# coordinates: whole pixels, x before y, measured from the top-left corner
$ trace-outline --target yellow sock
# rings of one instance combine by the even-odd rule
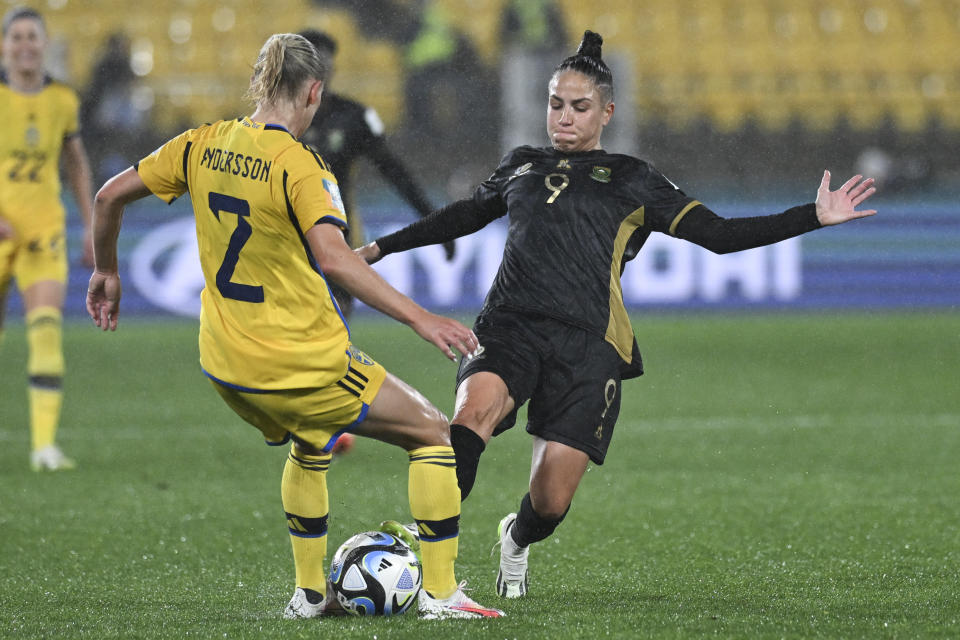
[[[294,443],[291,447],[284,469],[281,486],[281,494],[291,540],[296,574],[296,586],[326,594],[326,576],[324,567],[327,544],[327,527],[329,506],[326,479],[326,474],[331,458],[330,454],[315,456],[304,454]]]
[[[64,363],[62,349],[62,315],[59,309],[52,307],[40,307],[28,313],[26,319],[26,330],[29,353],[27,369],[29,380],[28,393],[30,408],[32,448],[36,451],[54,443],[60,416],[62,401],[62,380],[64,369]]]
[[[457,587],[455,572],[455,562],[458,552],[460,505],[460,493],[457,483],[454,450],[448,446],[421,447],[409,452],[410,459],[408,489],[411,512],[417,523],[420,538],[423,573],[423,589],[436,598],[443,599],[453,594]]]

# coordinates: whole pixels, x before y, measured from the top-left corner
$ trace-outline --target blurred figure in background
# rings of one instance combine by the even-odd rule
[[[501,124],[500,147],[505,150],[542,138],[544,134],[542,116],[537,110],[542,101],[541,78],[549,76],[567,44],[567,31],[562,12],[554,0],[508,0],[504,5],[500,27],[502,51],[500,66]]]
[[[406,149],[422,151],[417,159],[435,175],[445,177],[466,160],[482,159],[487,154],[499,157],[496,138],[498,112],[494,109],[479,108],[479,105],[498,104],[497,88],[470,41],[452,22],[445,9],[432,0],[425,0],[412,10],[408,34],[404,41],[405,85],[404,103],[406,111],[404,131]],[[466,155],[461,150],[471,149]]]
[[[91,172],[79,131],[77,94],[55,81],[44,72],[44,56],[48,41],[43,16],[30,8],[14,8],[5,15],[2,25],[3,70],[0,74],[0,119],[4,124],[4,134],[0,140],[0,336],[10,284],[15,278],[25,307],[29,354],[27,368],[32,452],[29,460],[34,471],[72,469],[75,463],[64,455],[55,442],[61,412],[64,363],[62,348],[62,314],[68,270],[65,209],[60,199],[59,165],[61,160],[77,206],[84,221],[84,264],[92,264],[92,242],[90,228],[92,209]]]
[[[130,65],[131,54],[129,37],[121,31],[109,35],[103,47],[103,52],[93,67],[80,114],[81,122],[90,146],[89,150],[97,183],[121,171],[155,146],[149,142],[144,143],[148,112],[137,104],[134,96],[137,86],[137,78]]]
[[[315,148],[330,166],[337,177],[348,219],[348,243],[355,248],[365,243],[363,226],[355,204],[353,182],[356,161],[363,156],[370,160],[413,209],[422,217],[430,213],[433,208],[424,191],[411,175],[399,157],[392,153],[386,143],[383,123],[374,109],[325,89],[320,105],[312,122],[301,138],[306,143]],[[338,43],[326,33],[311,29],[300,32],[327,61],[332,73]],[[343,288],[334,285],[333,290],[342,311],[349,317],[352,307],[352,298]],[[444,244],[447,260],[453,259],[455,246],[453,241]]]

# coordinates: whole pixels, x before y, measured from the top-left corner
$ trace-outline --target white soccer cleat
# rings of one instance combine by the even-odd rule
[[[510,513],[499,522],[498,530],[500,553],[500,565],[497,577],[497,593],[502,597],[512,599],[519,598],[525,595],[527,591],[528,563],[529,547],[519,547],[514,541],[510,533],[517,518],[517,513]]]
[[[503,617],[504,613],[498,609],[488,608],[478,604],[464,593],[466,581],[462,581],[458,586],[456,591],[446,599],[438,599],[433,597],[425,590],[421,590],[418,603],[420,616],[425,619],[461,619],[494,618]]]
[[[324,611],[324,599],[320,598],[318,603],[311,603],[305,590],[298,587],[283,613],[283,618],[288,619],[306,619],[320,617]]]
[[[61,450],[55,445],[49,445],[41,449],[32,452],[30,458],[30,466],[33,471],[44,471],[73,470],[76,466],[75,461],[65,456]]]

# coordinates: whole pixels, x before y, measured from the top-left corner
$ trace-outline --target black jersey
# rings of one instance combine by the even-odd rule
[[[474,200],[485,212],[509,213],[509,229],[501,265],[484,304],[484,309],[503,308],[543,314],[602,335],[629,364],[635,355],[633,331],[622,298],[620,279],[626,255],[634,256],[652,231],[672,232],[681,218],[699,203],[682,192],[647,162],[630,156],[596,151],[566,153],[550,148],[522,147],[507,154],[493,175],[476,189]]]
[[[480,315],[495,308],[540,314],[586,329],[606,339],[624,359],[623,379],[642,374],[642,363],[623,302],[620,278],[625,262],[636,256],[653,230],[695,243],[715,253],[727,253],[768,245],[820,228],[815,203],[793,207],[779,214],[725,219],[686,195],[647,162],[630,156],[594,151],[567,154],[551,148],[518,147],[506,155],[493,175],[478,187],[472,198],[451,203],[421,220],[376,240],[382,255],[448,241],[476,231],[496,218],[509,214],[509,228],[503,260]]]
[[[421,215],[429,214],[432,207],[422,189],[416,184],[398,158],[391,153],[383,136],[384,128],[382,122],[374,109],[334,93],[325,92],[322,97],[321,104],[311,124],[301,138],[304,142],[315,148],[336,176],[348,215],[354,212],[352,188],[354,164],[361,156],[367,157],[395,187],[409,204]]]

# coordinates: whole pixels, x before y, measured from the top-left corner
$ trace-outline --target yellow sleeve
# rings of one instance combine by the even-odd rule
[[[188,130],[166,143],[134,166],[146,186],[158,197],[169,203],[187,191],[188,186],[186,176],[186,157],[189,152],[193,134],[195,130]]]
[[[331,223],[347,231],[348,227],[345,210],[336,180],[332,174],[317,167],[312,171],[305,172],[299,176],[289,176],[286,185],[290,204],[303,232],[305,232],[317,223]]]

